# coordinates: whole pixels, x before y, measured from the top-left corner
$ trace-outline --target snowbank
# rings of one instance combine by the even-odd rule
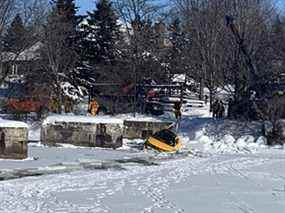
[[[28,125],[26,123],[22,122],[9,120],[5,120],[0,118],[0,128],[28,128]]]
[[[34,122],[29,124],[28,139],[30,141],[40,141],[41,133],[41,122]]]
[[[262,136],[261,129],[261,123],[255,122],[245,122],[226,120],[216,120],[208,119],[198,118],[195,120],[189,121],[189,127],[193,126],[191,131],[194,131],[194,135],[191,140],[197,142],[202,148],[205,152],[214,153],[226,154],[237,153],[254,153],[265,148],[268,148],[266,138]]]
[[[41,130],[40,128],[36,129],[33,129],[29,128],[28,136],[28,140],[31,141],[40,141]]]

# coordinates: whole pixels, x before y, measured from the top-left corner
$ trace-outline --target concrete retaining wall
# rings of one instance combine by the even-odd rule
[[[1,128],[0,129],[0,158],[13,159],[23,159],[27,158],[27,149],[28,133],[28,129],[26,128],[21,128],[3,127]]]
[[[122,145],[123,126],[120,124],[104,123],[100,123],[94,124],[96,123],[64,122],[57,122],[54,124],[50,124],[42,126],[41,133],[41,140],[43,144],[51,145],[55,145],[59,143],[71,144],[79,146],[95,147],[116,148],[121,147]]]
[[[157,121],[137,121],[128,120],[124,121],[124,133],[123,137],[129,139],[145,139],[156,132],[169,127],[172,123],[171,122]]]

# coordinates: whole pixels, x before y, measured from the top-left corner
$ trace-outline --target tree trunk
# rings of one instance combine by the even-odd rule
[[[133,99],[133,116],[136,117],[137,105],[137,68],[134,64],[133,66],[133,72],[135,76],[134,75],[135,80],[134,78],[135,82],[134,90]]]
[[[199,97],[200,100],[204,100],[204,80],[201,76],[200,80]]]
[[[209,88],[209,93],[210,91],[209,97],[210,95],[209,99],[210,105],[210,112],[214,111],[213,110],[212,108],[214,100],[214,92],[213,88]]]
[[[56,77],[57,91],[58,107],[58,113],[61,114],[62,112],[62,103],[63,103],[62,99],[61,86],[59,81],[59,77],[57,74]],[[56,72],[54,73],[59,73],[57,72]]]

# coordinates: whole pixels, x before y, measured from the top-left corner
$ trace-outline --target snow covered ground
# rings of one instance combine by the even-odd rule
[[[0,212],[83,212],[113,212],[117,213],[132,212],[219,212],[283,212],[285,205],[285,155],[279,151],[255,155],[214,155],[206,157],[189,157],[180,159],[164,160],[157,160],[158,165],[147,166],[136,164],[128,164],[122,168],[115,167],[104,170],[89,168],[62,173],[4,181],[0,182],[0,197],[1,201]],[[109,155],[118,155],[113,151],[105,152]],[[68,151],[61,154],[68,154]]]
[[[176,213],[181,212],[210,213],[256,213],[283,212],[285,208],[285,152],[282,147],[268,148],[261,136],[259,123],[241,123],[230,121],[215,121],[208,117],[208,108],[187,110],[181,124],[179,134],[184,144],[183,150],[177,154],[160,154],[152,152],[146,153],[131,146],[142,141],[126,141],[124,148],[116,151],[96,148],[66,147],[45,147],[35,143],[29,147],[29,159],[22,161],[1,160],[0,165],[0,182],[0,213],[29,213],[33,212],[48,213],[56,212],[73,213],[97,212],[128,213]],[[33,127],[30,136],[38,137],[37,128]]]

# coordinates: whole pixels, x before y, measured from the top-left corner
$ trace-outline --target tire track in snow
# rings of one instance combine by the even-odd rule
[[[275,163],[280,163],[280,159],[263,159],[253,158],[244,157],[237,161],[236,160],[230,161],[227,162],[228,165],[222,169],[222,174],[226,174],[225,170],[230,175],[239,177],[243,180],[250,183],[252,185],[254,185],[258,187],[261,191],[265,191],[265,186],[261,183],[259,183],[250,178],[249,175],[242,171],[243,169],[247,169],[251,167],[262,165],[265,163],[270,164],[274,162]],[[257,211],[252,207],[251,207],[249,203],[245,201],[238,197],[238,195],[233,192],[225,192],[229,195],[229,199],[233,206],[234,206],[244,213],[254,213]],[[218,174],[216,177],[219,178]],[[284,162],[283,159],[282,162]],[[243,166],[246,165],[246,167]]]
[[[127,189],[130,185],[134,191],[142,194],[146,199],[151,200],[151,205],[144,207],[140,213],[146,213],[153,212],[157,209],[162,209],[167,210],[172,213],[175,212],[185,212],[186,210],[178,206],[176,202],[167,198],[167,194],[169,187],[190,179],[194,175],[204,174],[211,175],[224,174],[240,176],[240,174],[232,171],[231,167],[240,170],[265,163],[263,159],[255,159],[250,157],[230,156],[231,158],[223,156],[213,156],[209,158],[196,158],[194,157],[181,160],[174,160],[162,162],[161,166],[153,167],[133,167],[126,171],[102,171],[76,172],[68,174],[54,175],[38,177],[25,178],[18,180],[5,181],[0,183],[0,200],[1,204],[0,208],[0,212],[6,213],[11,212],[21,212],[26,213],[39,212],[43,213],[48,212],[78,212],[82,213],[89,212],[114,212],[108,205],[108,199],[117,193]],[[80,203],[73,203],[58,197],[59,194],[63,193],[67,194],[72,193],[83,193],[90,190],[94,192],[88,204]],[[245,209],[244,205],[239,202],[235,201],[235,203]]]

